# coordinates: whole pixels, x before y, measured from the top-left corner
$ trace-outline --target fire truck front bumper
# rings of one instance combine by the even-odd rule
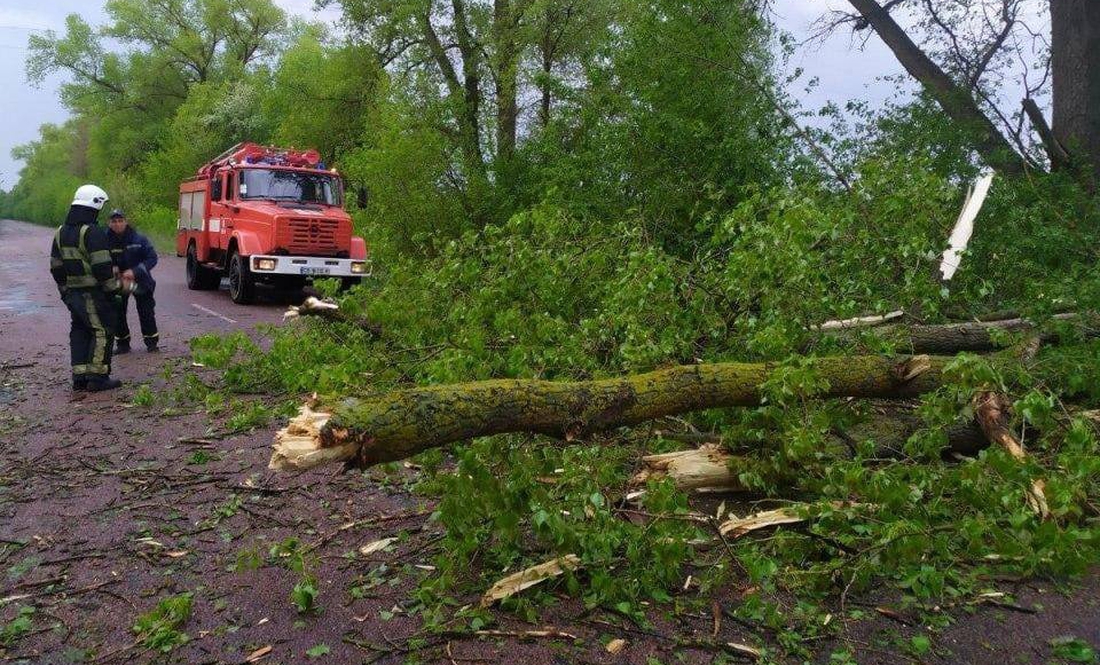
[[[295,275],[307,277],[361,277],[370,275],[371,267],[368,261],[357,259],[340,259],[336,258],[277,255],[254,255],[249,258],[250,271],[257,276],[268,275]]]

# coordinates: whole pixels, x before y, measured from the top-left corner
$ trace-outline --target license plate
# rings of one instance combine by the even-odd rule
[[[330,274],[330,268],[324,267],[301,267],[300,270],[300,274],[305,275],[325,275]]]

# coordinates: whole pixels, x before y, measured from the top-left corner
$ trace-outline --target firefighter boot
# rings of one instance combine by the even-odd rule
[[[93,392],[98,392],[116,389],[122,386],[122,382],[117,379],[112,379],[108,376],[104,375],[89,378],[87,382],[86,390]]]

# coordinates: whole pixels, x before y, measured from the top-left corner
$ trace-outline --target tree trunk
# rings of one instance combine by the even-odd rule
[[[974,133],[976,149],[990,166],[1007,175],[1021,175],[1025,169],[1025,163],[989,118],[979,108],[970,91],[954,81],[920,49],[882,6],[875,0],[848,0],[890,49],[910,75],[917,79],[926,91],[934,97],[945,113],[968,131]],[[1087,3],[1095,0],[1076,0]]]
[[[346,399],[330,415],[303,411],[304,425],[295,421],[277,435],[270,467],[277,469],[305,468],[329,461],[344,460],[364,466],[406,458],[437,446],[483,436],[515,432],[539,433],[568,440],[669,415],[714,408],[759,405],[764,395],[760,386],[773,376],[778,366],[773,363],[726,363],[683,366],[623,378],[580,382],[556,382],[537,380],[495,380],[403,390],[360,399]],[[818,376],[827,381],[828,389],[816,397],[912,397],[937,388],[946,358],[918,356],[898,360],[874,356],[819,358],[813,362]]]
[[[495,88],[497,105],[497,158],[506,161],[513,156],[516,143],[518,108],[517,101],[518,47],[516,40],[516,27],[517,20],[510,0],[494,0],[493,29],[496,52],[496,84]]]
[[[1051,57],[1053,84],[1053,136],[1076,159],[1080,161],[1091,175],[1092,184],[1100,183],[1100,3],[1096,0],[1051,0]]]

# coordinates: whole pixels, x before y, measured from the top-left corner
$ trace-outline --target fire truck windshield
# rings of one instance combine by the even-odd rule
[[[241,170],[240,188],[239,193],[241,199],[264,199],[333,205],[340,205],[340,188],[337,177],[297,171],[247,168]]]

